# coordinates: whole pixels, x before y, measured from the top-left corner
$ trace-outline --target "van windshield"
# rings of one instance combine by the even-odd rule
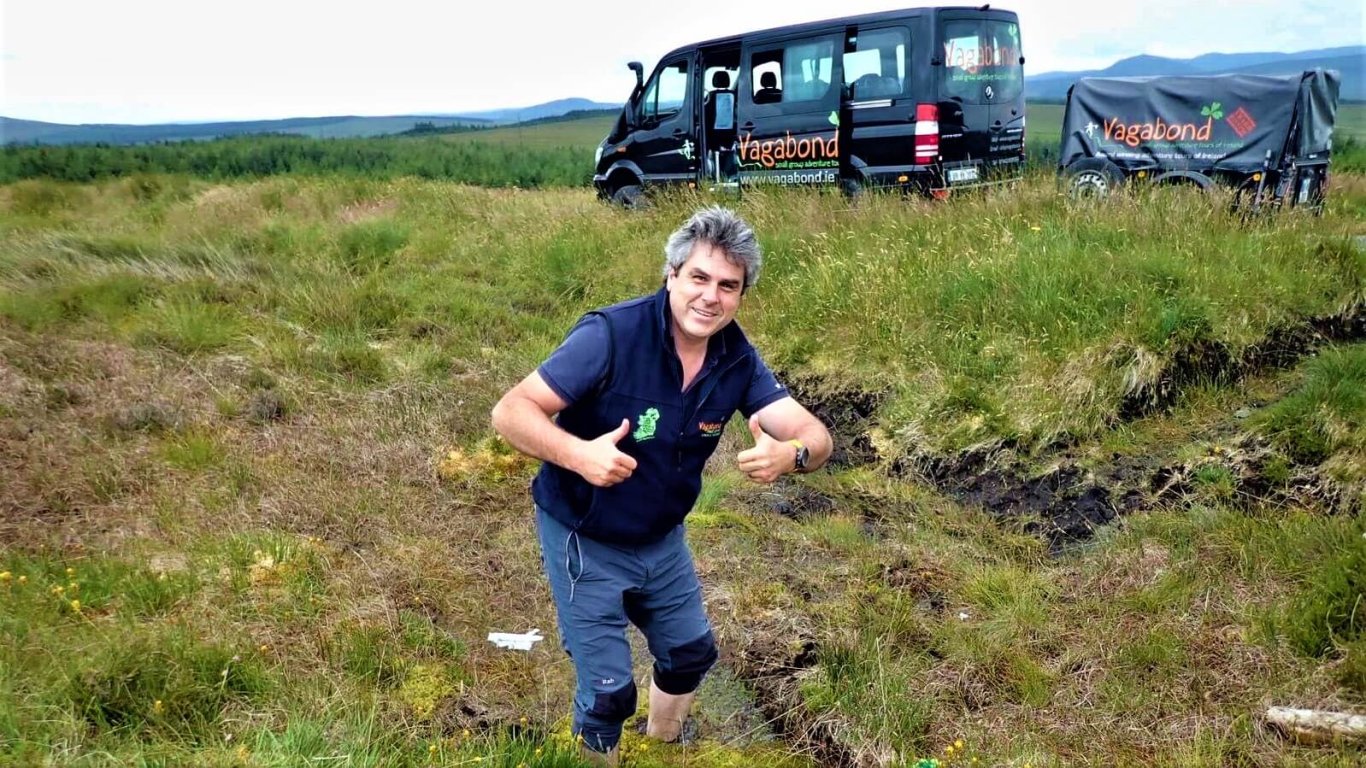
[[[968,103],[1000,102],[1017,98],[1022,91],[1024,80],[1021,48],[1018,24],[1013,21],[986,19],[956,19],[944,21],[942,32],[944,66],[943,71],[944,92],[950,97],[957,97]]]

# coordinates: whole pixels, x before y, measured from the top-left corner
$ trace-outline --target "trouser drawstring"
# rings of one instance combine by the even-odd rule
[[[583,571],[583,561],[581,545],[578,534],[576,530],[571,530],[566,540],[566,574],[568,575],[570,588],[569,593],[569,602],[573,603],[576,583],[581,578]],[[572,564],[573,559],[570,553],[570,545],[572,542],[577,553],[580,565],[577,576],[573,573]]]

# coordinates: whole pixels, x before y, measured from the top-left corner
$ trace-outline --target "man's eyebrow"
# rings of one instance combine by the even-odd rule
[[[694,266],[690,268],[689,277],[700,277],[710,279],[711,275],[700,267]],[[728,287],[737,287],[741,285],[741,281],[736,279],[723,279],[718,282],[723,286]]]

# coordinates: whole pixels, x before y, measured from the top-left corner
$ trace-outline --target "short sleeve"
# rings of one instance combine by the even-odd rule
[[[593,392],[605,378],[610,355],[610,341],[606,319],[599,314],[587,314],[570,331],[559,347],[539,366],[538,371],[544,381],[566,403],[571,404]]]
[[[753,414],[773,402],[790,396],[788,390],[776,377],[756,351],[754,352],[755,366],[741,411],[743,416],[747,419]]]

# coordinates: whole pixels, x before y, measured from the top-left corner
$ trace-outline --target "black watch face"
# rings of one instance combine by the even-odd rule
[[[797,450],[796,461],[796,467],[799,469],[805,469],[807,465],[809,457],[809,449],[803,446]]]

